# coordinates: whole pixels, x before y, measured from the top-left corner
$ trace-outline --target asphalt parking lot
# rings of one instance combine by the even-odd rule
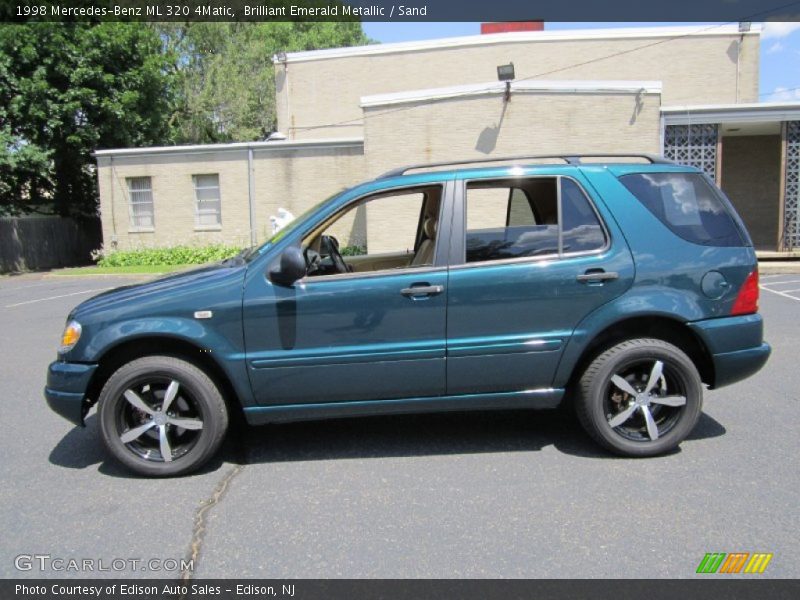
[[[767,552],[775,554],[763,577],[798,578],[800,473],[798,469],[800,389],[797,342],[800,338],[800,274],[762,277],[761,305],[773,354],[764,371],[741,384],[706,393],[704,413],[693,435],[671,456],[642,460],[617,459],[598,449],[571,418],[551,412],[516,412],[374,418],[241,429],[228,438],[221,457],[199,474],[181,479],[151,480],[133,477],[105,456],[93,412],[85,429],[75,428],[47,408],[42,395],[47,364],[52,360],[67,313],[75,304],[104,289],[127,283],[132,279],[36,276],[0,277],[0,371],[3,388],[0,478],[0,577],[114,576],[177,577],[179,573],[124,569],[111,573],[17,570],[14,559],[20,555],[103,560],[194,558],[194,578],[235,576],[280,578],[537,577],[691,577],[706,552]]]

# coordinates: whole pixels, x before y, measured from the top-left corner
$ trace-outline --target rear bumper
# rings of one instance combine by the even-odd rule
[[[90,407],[86,394],[91,378],[97,368],[96,364],[88,364],[72,363],[56,361],[50,364],[48,369],[47,382],[44,392],[45,399],[52,410],[74,424],[79,425],[84,425],[84,418]]]
[[[771,352],[771,347],[766,343],[762,343],[760,346],[739,351],[712,355],[715,371],[714,388],[718,388],[744,379],[754,374],[764,366]]]
[[[771,352],[770,346],[763,341],[763,320],[759,314],[746,315],[698,321],[688,324],[703,341],[710,354],[714,367],[714,380],[712,388],[718,388],[744,379],[758,372],[767,361]]]

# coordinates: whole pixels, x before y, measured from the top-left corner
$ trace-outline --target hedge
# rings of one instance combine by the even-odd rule
[[[239,247],[223,245],[211,245],[207,246],[176,246],[164,248],[148,248],[98,253],[97,265],[103,267],[170,265],[199,264],[218,261],[235,256],[243,249]]]

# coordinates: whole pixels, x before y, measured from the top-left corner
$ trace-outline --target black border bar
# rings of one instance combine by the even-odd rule
[[[628,0],[443,0],[0,0],[0,21],[9,22],[43,21],[66,22],[129,21],[342,21],[433,22],[438,21],[463,22],[541,21],[656,22],[675,21],[690,22],[717,21],[732,22],[773,20],[778,21],[800,21],[800,0],[671,0],[667,2],[632,2]]]
[[[376,600],[381,599],[404,600],[446,599],[473,600],[503,599],[570,600],[676,600],[710,599],[723,598],[730,600],[793,600],[800,597],[800,580],[745,578],[735,577],[706,579],[701,577],[693,579],[622,580],[618,579],[572,580],[485,580],[278,580],[216,579],[181,581],[162,579],[137,580],[91,579],[12,579],[0,580],[0,597],[4,600],[65,600],[97,598],[104,600],[265,600],[273,598],[284,600]]]

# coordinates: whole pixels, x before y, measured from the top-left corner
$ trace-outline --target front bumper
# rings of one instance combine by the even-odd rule
[[[47,382],[44,393],[47,403],[52,410],[76,425],[84,426],[84,418],[90,407],[86,394],[89,384],[94,373],[97,368],[97,364],[86,364],[57,361],[50,364],[48,369]]]
[[[771,352],[771,347],[763,341],[763,320],[759,314],[752,314],[699,321],[688,324],[704,342],[711,355],[714,367],[714,380],[712,388],[718,388],[744,379],[758,372],[766,363]]]

